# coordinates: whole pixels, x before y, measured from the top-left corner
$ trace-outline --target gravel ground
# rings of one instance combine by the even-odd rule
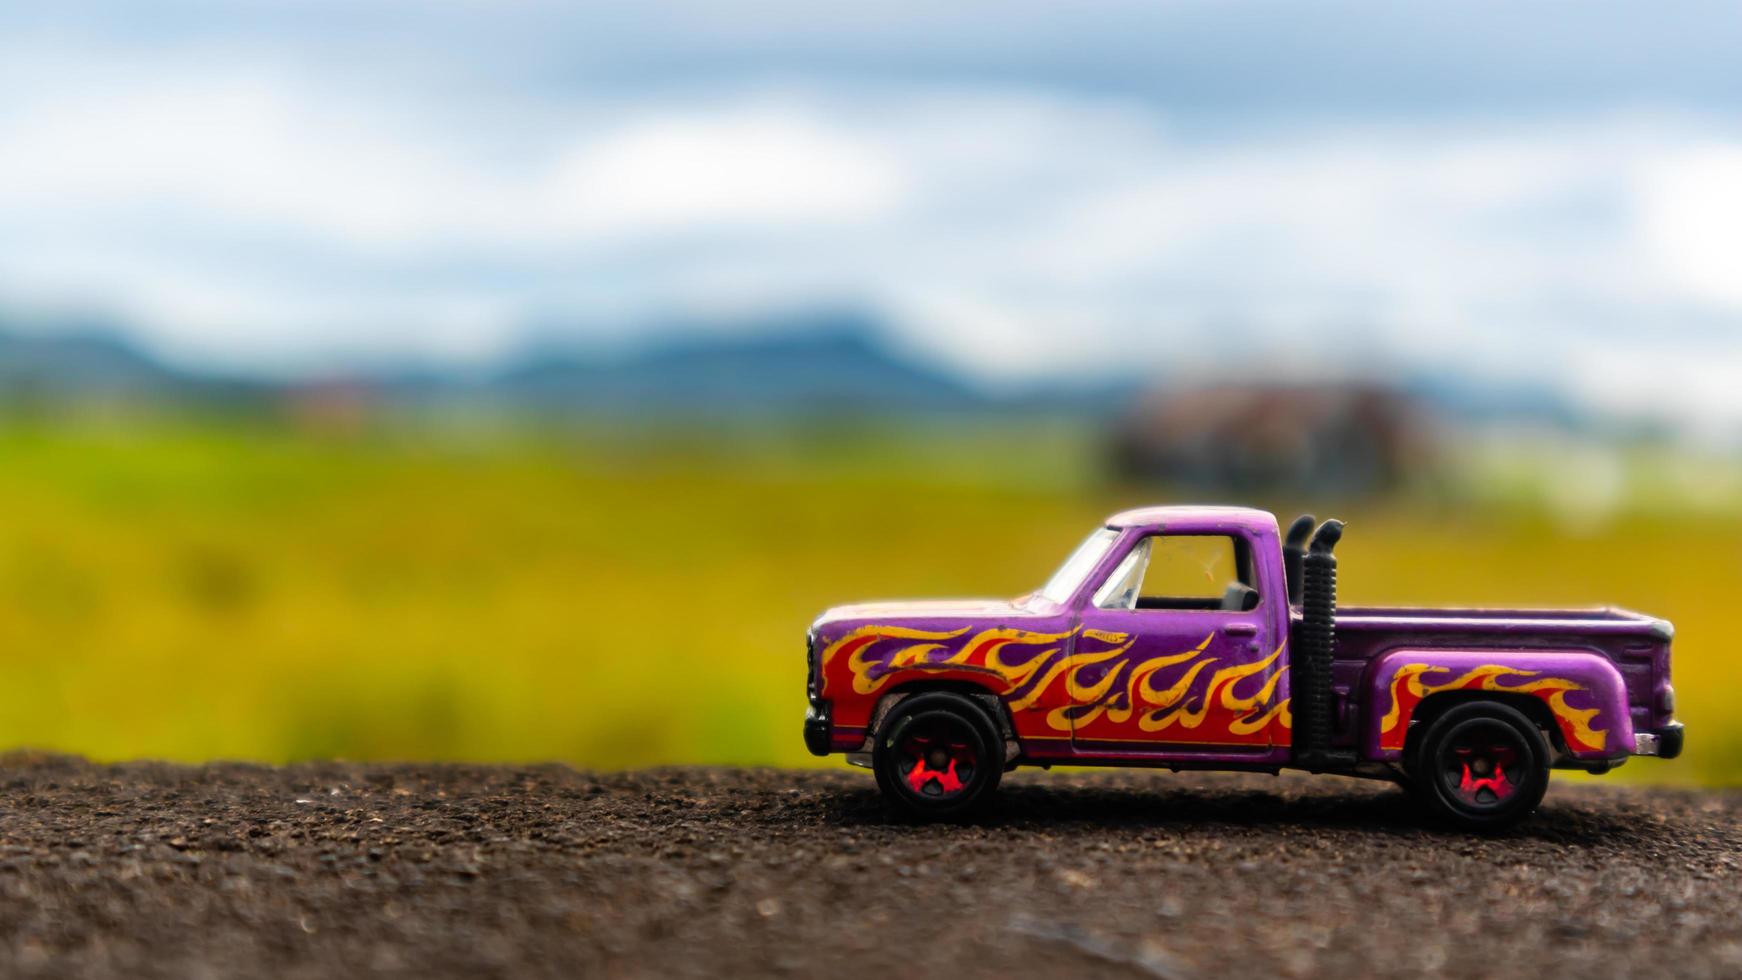
[[[992,976],[1058,974],[1165,977],[1312,976],[1742,976],[1742,795],[1556,786],[1540,814],[1509,834],[1488,839],[1424,828],[1397,789],[1336,778],[1166,774],[1141,771],[1011,774],[993,813],[973,826],[908,826],[887,819],[866,772],[695,769],[596,774],[556,767],[313,764],[292,767],[99,765],[60,756],[0,757],[0,973],[25,976],[676,975]]]

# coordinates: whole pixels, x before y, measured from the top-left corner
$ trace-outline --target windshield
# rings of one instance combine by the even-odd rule
[[[1145,537],[1124,558],[1093,598],[1094,603],[1098,608],[1129,610],[1137,608],[1138,591],[1149,565],[1153,537]]]
[[[1092,569],[1096,566],[1119,536],[1119,532],[1112,528],[1101,528],[1092,533],[1071,555],[1037,594],[1060,605],[1067,602],[1080,586]]]

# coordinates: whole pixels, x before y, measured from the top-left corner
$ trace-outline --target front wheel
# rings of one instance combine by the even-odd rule
[[[1534,811],[1544,796],[1548,780],[1549,750],[1538,727],[1523,714],[1510,706],[1492,702],[1471,702],[1453,707],[1431,723],[1421,742],[1412,774],[1416,793],[1431,813],[1465,829],[1495,830],[1512,825]]]
[[[883,796],[900,812],[925,819],[942,819],[967,814],[988,802],[1000,782],[1004,760],[1004,742],[984,710],[965,696],[945,692],[911,695],[897,704],[880,727],[873,749],[873,768]]]

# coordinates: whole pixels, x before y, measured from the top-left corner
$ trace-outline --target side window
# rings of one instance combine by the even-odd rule
[[[1243,538],[1227,535],[1151,535],[1141,540],[1125,557],[1093,598],[1097,606],[1108,609],[1156,609],[1246,611],[1257,607],[1260,598],[1255,586],[1249,545]]]

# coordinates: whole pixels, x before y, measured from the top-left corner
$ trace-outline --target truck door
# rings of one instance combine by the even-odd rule
[[[1085,667],[1071,690],[1072,742],[1077,754],[1142,754],[1254,758],[1289,744],[1285,651],[1287,598],[1284,585],[1255,558],[1256,548],[1277,542],[1255,541],[1245,533],[1154,533],[1137,530],[1120,544],[1128,549],[1099,586],[1084,598],[1079,612],[1081,636],[1129,646],[1120,657]]]

